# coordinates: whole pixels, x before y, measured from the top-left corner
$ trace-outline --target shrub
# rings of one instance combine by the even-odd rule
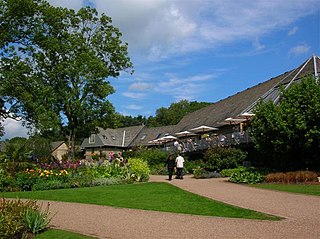
[[[0,163],[0,167],[5,173],[6,174],[10,174],[8,175],[14,176],[16,172],[24,171],[24,170],[28,169],[32,169],[36,168],[36,165],[32,163],[26,162],[7,162],[5,163]]]
[[[143,181],[148,181],[149,178],[150,170],[147,163],[141,159],[137,158],[130,158],[129,161],[129,170],[130,168],[131,177],[133,180],[138,182]]]
[[[36,201],[25,201],[17,200],[11,201],[7,201],[3,197],[0,204],[1,211],[0,218],[0,238],[8,239],[15,238],[22,238],[28,233],[36,233],[44,229],[48,224],[50,222],[48,208],[49,210],[49,204],[46,211],[42,212],[39,207],[36,203]]]
[[[32,190],[33,186],[39,181],[41,181],[40,184],[44,181],[49,181],[53,180],[56,181],[67,182],[69,177],[68,175],[69,173],[65,170],[58,170],[60,171],[54,170],[30,169],[26,169],[26,170],[16,173],[14,179],[14,186],[18,189],[22,191],[28,191]]]
[[[308,171],[299,171],[295,172],[291,172],[281,173],[283,172],[275,173],[271,173],[266,175],[265,181],[268,183],[300,183],[313,182],[317,182],[317,178],[318,174],[316,172]]]
[[[193,170],[204,166],[203,162],[199,160],[195,161],[191,161],[187,160],[185,161],[185,165],[184,167],[186,172],[188,173],[192,173],[195,171]]]
[[[149,150],[145,149],[141,149],[143,150],[133,151],[127,152],[122,155],[126,158],[139,158],[143,160],[144,161],[148,162],[148,165],[151,167],[155,165],[164,164],[169,154],[169,152],[163,150],[157,149],[153,149]]]
[[[244,169],[240,169],[238,172],[234,172],[229,179],[229,181],[236,183],[242,183],[253,184],[260,183],[264,181],[265,176],[251,168],[247,169],[243,168]]]
[[[216,172],[211,172],[204,170],[206,169],[201,168],[198,168],[194,169],[193,173],[195,178],[199,179],[202,178],[200,179],[209,178],[220,178],[221,176],[221,174]]]
[[[96,178],[91,181],[91,186],[105,186],[121,184],[124,181],[119,178],[116,178],[112,177],[110,178]]]
[[[0,225],[0,238],[12,238],[19,233],[23,233],[24,227],[22,223],[21,216],[22,212],[26,209],[27,205],[20,201],[5,201],[3,197],[1,204]]]
[[[15,181],[15,186],[19,188],[22,191],[29,191],[31,190],[33,185],[37,182],[38,178],[38,174],[37,172],[33,170],[34,171],[24,171],[16,173],[14,183]]]
[[[211,171],[215,170],[220,171],[224,169],[233,168],[235,168],[241,165],[241,163],[245,160],[247,153],[246,153],[239,149],[233,148],[214,147],[209,149],[206,152],[203,160],[205,165],[205,168]]]
[[[169,172],[167,172],[167,167],[165,167],[163,163],[162,164],[154,165],[150,166],[150,174],[155,175],[165,175]]]
[[[128,173],[128,170],[126,165],[122,165],[115,161],[111,163],[107,162],[102,164],[95,164],[87,166],[82,166],[80,167],[72,173],[72,176],[77,175],[84,177],[95,178],[101,178],[99,177],[108,178],[113,177],[126,178]]]
[[[27,208],[24,212],[22,216],[22,221],[27,231],[32,233],[35,234],[36,234],[42,231],[47,227],[51,220],[50,216],[49,215],[49,203],[46,210],[47,211],[42,211],[37,208]]]
[[[66,183],[59,180],[38,180],[32,187],[32,191],[48,190],[57,189],[69,188],[71,187],[70,183]]]
[[[4,191],[15,191],[19,190],[14,186],[14,178],[10,175],[1,175],[0,178],[0,186],[3,192]]]
[[[194,168],[193,174],[195,178],[201,178],[201,175],[206,171],[202,168],[196,168],[195,170]]]
[[[69,187],[73,188],[84,187],[90,187],[92,182],[93,178],[92,176],[85,176],[81,174],[80,174],[75,173],[71,175],[68,182],[69,186]]]
[[[243,170],[245,170],[245,168],[241,166],[236,168],[230,169],[224,169],[220,171],[221,176],[226,177],[231,177],[233,173],[238,173]]]

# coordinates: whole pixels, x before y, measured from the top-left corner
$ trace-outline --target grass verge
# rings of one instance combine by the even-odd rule
[[[295,193],[311,195],[320,196],[320,184],[256,184],[251,186],[259,188],[275,190],[280,191]]]
[[[60,238],[67,239],[96,239],[98,238],[82,235],[80,234],[67,231],[54,229],[50,229],[36,236],[35,239],[56,239]]]
[[[140,184],[118,185],[70,189],[23,192],[6,193],[5,196],[12,198],[22,198],[46,200],[72,202],[109,206],[127,208],[179,213],[198,215],[238,218],[266,220],[280,220],[280,218],[275,216],[270,215],[229,205],[200,196],[183,190],[167,183],[144,183]]]

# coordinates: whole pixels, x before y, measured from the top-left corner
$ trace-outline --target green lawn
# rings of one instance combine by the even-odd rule
[[[226,217],[251,219],[270,220],[279,220],[281,218],[229,205],[187,192],[179,188],[166,183],[143,183],[141,184],[119,185],[83,188],[39,191],[6,193],[4,196],[14,198],[22,198],[37,199],[59,201],[83,203],[118,207],[139,209],[179,213],[199,215]]]
[[[35,239],[56,239],[60,238],[67,239],[97,239],[94,237],[85,236],[80,234],[79,234],[62,230],[50,229],[49,230],[36,236]]]
[[[257,184],[252,186],[265,189],[269,189],[281,191],[296,193],[312,195],[320,196],[320,184],[310,184],[312,185],[304,184]]]

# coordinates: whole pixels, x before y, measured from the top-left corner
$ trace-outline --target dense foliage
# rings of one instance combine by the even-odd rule
[[[288,172],[284,173],[280,172],[276,173],[271,173],[266,175],[265,182],[270,183],[303,183],[314,182],[318,182],[318,180],[317,178],[319,174],[315,172],[309,171],[297,171],[295,172]]]
[[[15,171],[4,170],[7,166],[7,164],[2,164],[0,170],[0,187],[2,191],[30,191],[67,188],[80,187],[85,187],[135,182],[148,181],[150,172],[147,162],[138,158],[130,159],[128,163],[115,161],[110,163],[111,162],[106,161],[102,163],[98,162],[91,163],[78,161],[73,163],[68,161],[48,164],[26,164],[24,167],[20,165],[20,167],[16,166]]]
[[[240,168],[240,169],[232,173],[232,174],[229,179],[229,181],[236,183],[240,183],[253,184],[260,183],[264,181],[265,177],[264,175],[257,171],[253,168]]]
[[[147,162],[150,167],[161,164],[163,166],[167,158],[170,153],[166,151],[159,149],[139,149],[141,150],[132,151],[128,151],[123,153],[123,156],[127,158],[133,158],[137,157]]]
[[[206,168],[210,171],[216,170],[219,171],[225,169],[231,168],[235,168],[239,166],[241,166],[242,162],[246,159],[247,153],[239,149],[234,148],[214,147],[208,149],[205,154],[203,160],[204,163]]]
[[[154,117],[149,117],[147,123],[148,126],[154,127],[159,126],[174,125],[178,123],[186,114],[190,113],[206,106],[210,105],[210,103],[204,102],[195,102],[197,101],[190,102],[186,100],[181,100],[181,101],[174,103],[171,104],[168,108],[162,107],[156,110],[156,116]]]
[[[77,11],[61,8],[53,7],[43,0],[29,0],[9,1],[1,0],[0,22],[1,20],[0,52],[1,56],[0,65],[1,78],[0,91],[2,105],[2,111],[9,112],[12,117],[21,117],[42,131],[61,129],[66,130],[69,137],[69,145],[73,148],[75,137],[84,134],[89,134],[94,128],[98,120],[107,120],[114,111],[113,107],[106,97],[115,91],[107,79],[108,77],[117,78],[122,70],[131,70],[132,66],[127,51],[127,44],[122,43],[120,30],[112,26],[111,18],[103,14],[98,14],[96,10],[88,7]],[[11,24],[17,22],[17,27]]]
[[[147,162],[142,160],[138,158],[130,158],[128,162],[129,162],[130,168],[130,175],[133,180],[139,182],[143,181],[144,182],[149,180],[149,178],[150,170]]]
[[[29,238],[29,235],[35,235],[43,231],[47,227],[51,220],[51,218],[48,210],[49,208],[49,204],[44,212],[41,210],[39,205],[37,205],[35,201],[27,201],[15,200],[11,201],[7,200],[3,197],[0,203],[0,238],[6,239],[10,239],[14,238],[18,239],[23,238]]]
[[[311,169],[320,169],[320,86],[319,82],[315,81],[313,77],[309,77],[301,80],[301,82],[294,84],[286,90],[282,89],[282,94],[278,106],[271,102],[260,102],[255,111],[255,116],[251,123],[251,135],[256,147],[264,156],[266,166],[280,170],[296,170],[308,168]]]
[[[210,103],[194,101],[190,102],[186,100],[182,100],[171,104],[168,108],[162,107],[156,110],[156,115],[147,117],[140,115],[135,117],[122,115],[118,113],[114,114],[113,119],[112,117],[113,123],[112,127],[116,128],[133,126],[140,125],[145,125],[149,127],[156,127],[161,126],[174,125],[178,123],[186,114],[190,113],[206,106],[210,105]],[[100,126],[105,128],[110,126],[110,122],[99,122]]]

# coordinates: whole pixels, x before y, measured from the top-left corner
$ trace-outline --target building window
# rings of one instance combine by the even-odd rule
[[[89,138],[89,143],[91,144],[95,143],[95,134],[91,134]]]

